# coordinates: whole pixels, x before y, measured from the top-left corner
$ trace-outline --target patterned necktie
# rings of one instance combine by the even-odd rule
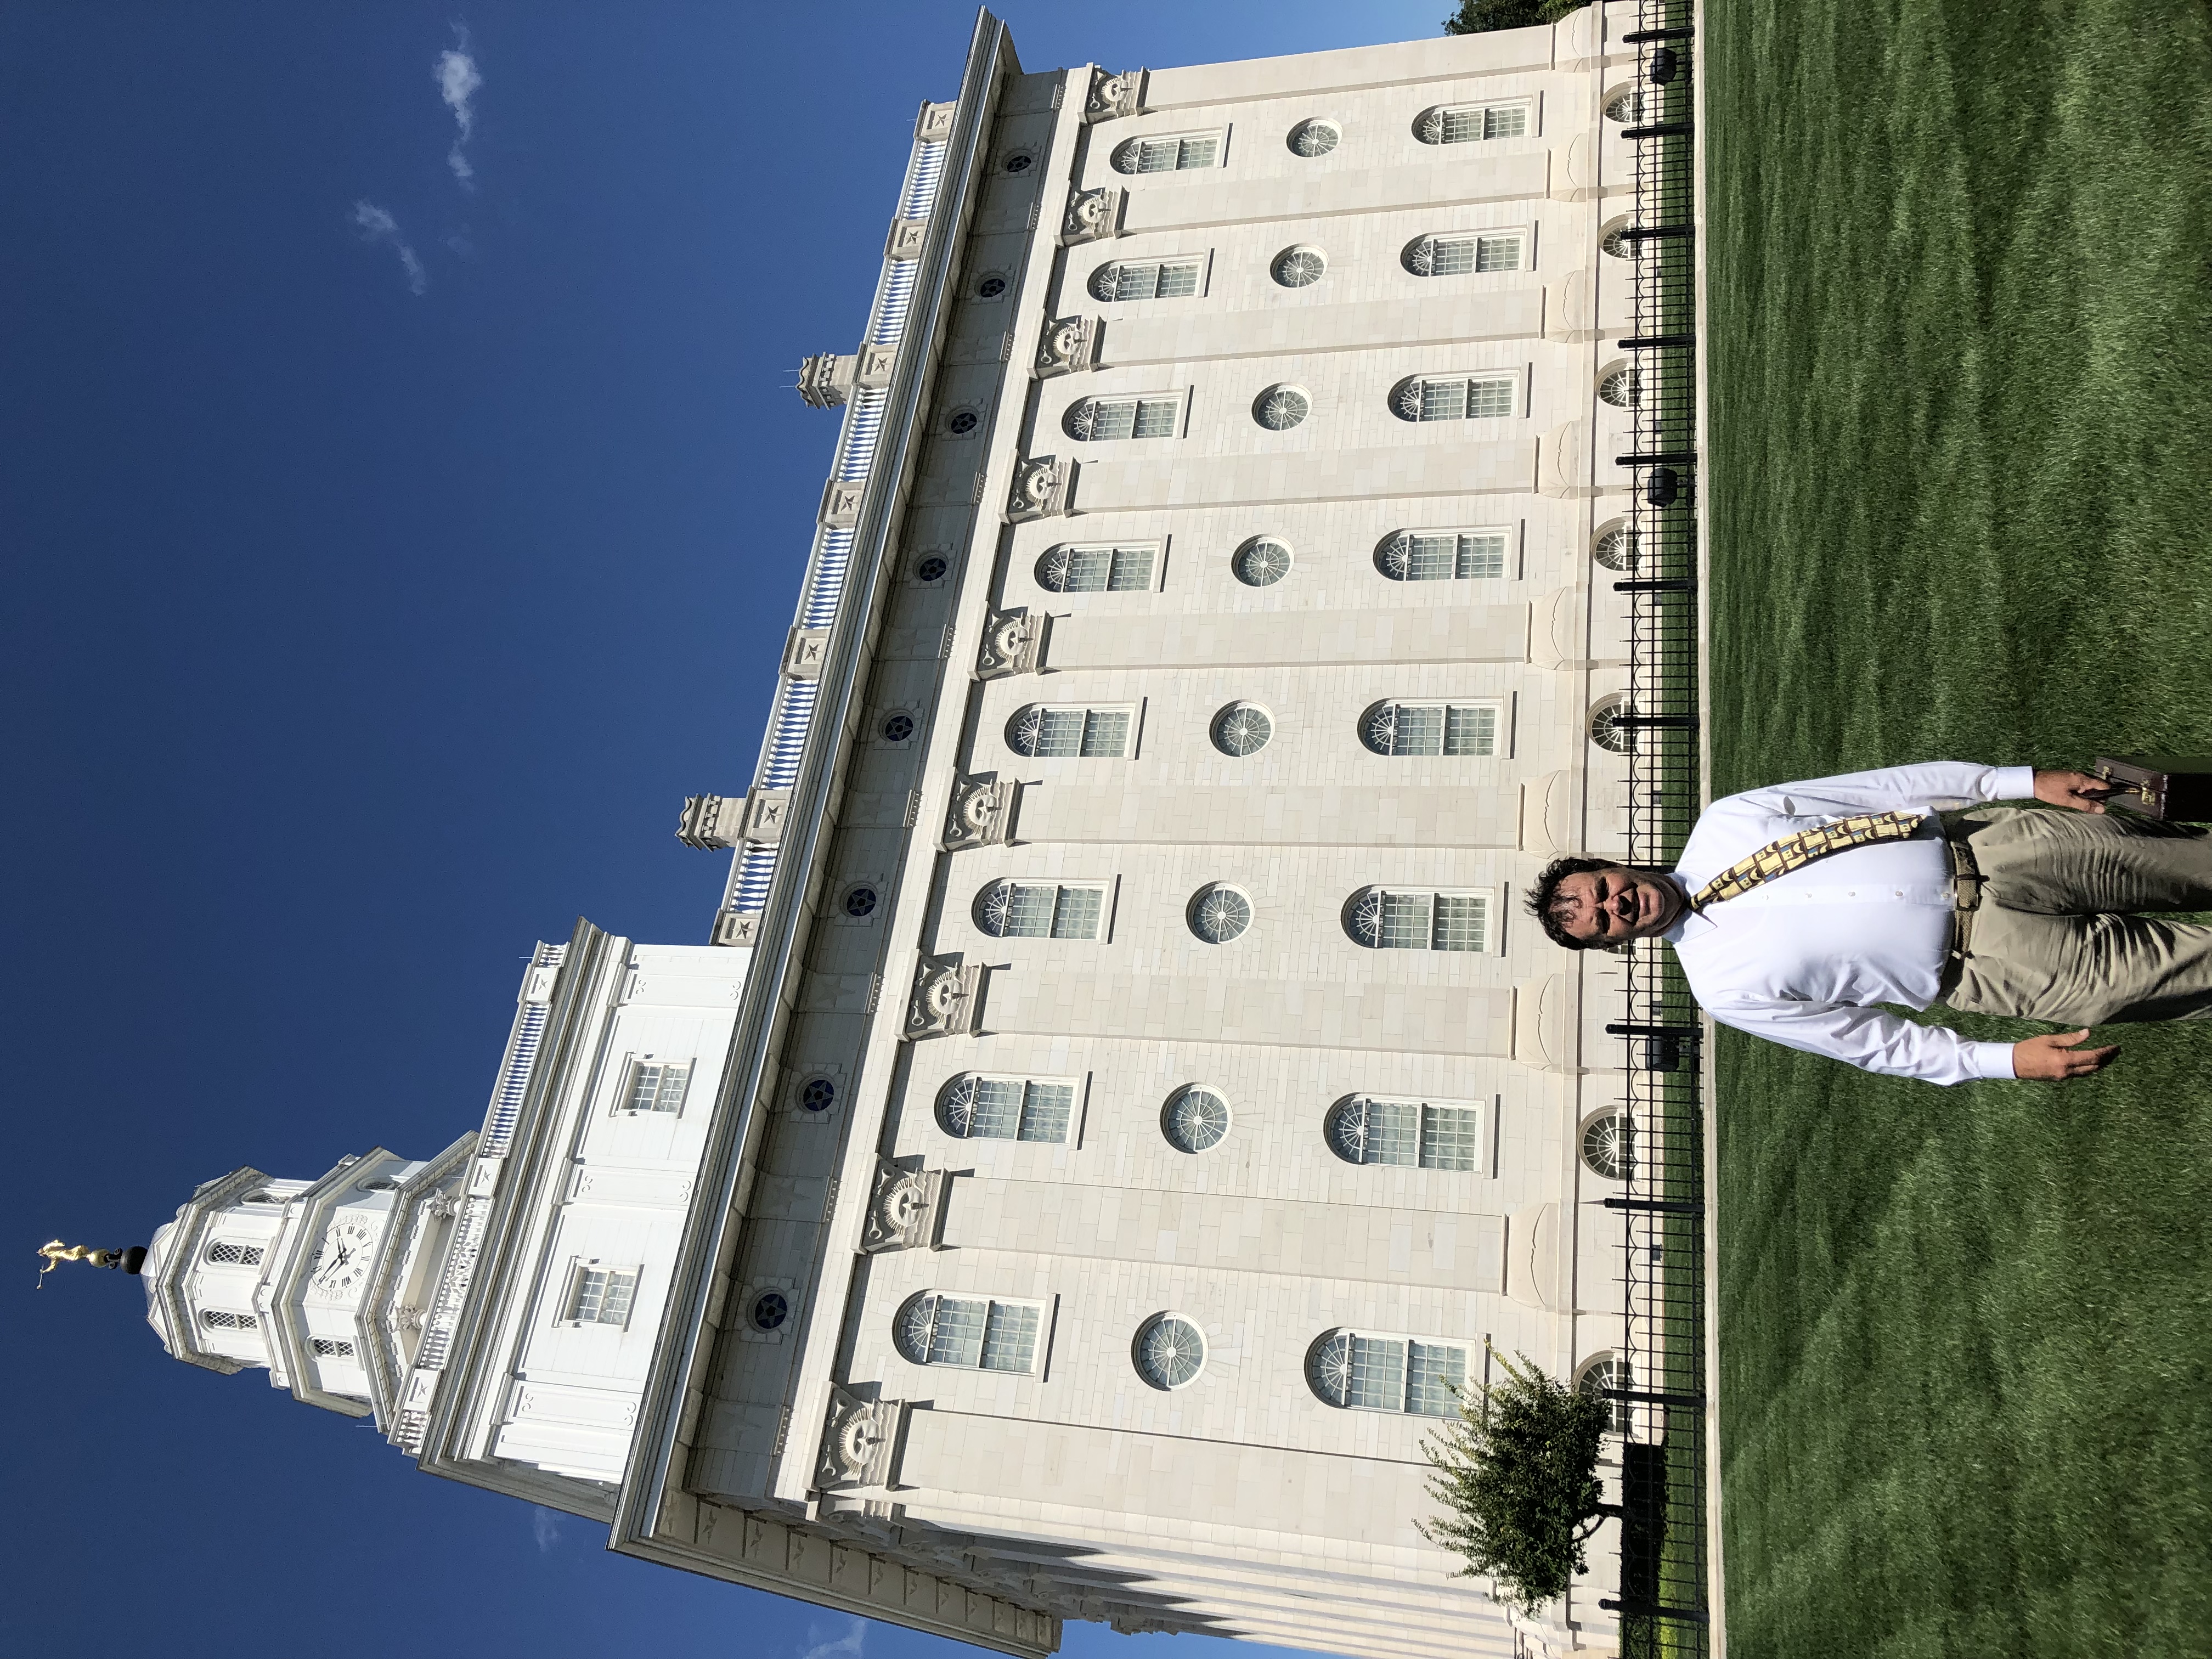
[[[1838,853],[1863,845],[1911,838],[1927,820],[1927,813],[1890,811],[1848,816],[1825,825],[1783,836],[1733,865],[1698,889],[1690,898],[1690,909],[1700,913],[1710,904],[1732,898],[1773,879]]]

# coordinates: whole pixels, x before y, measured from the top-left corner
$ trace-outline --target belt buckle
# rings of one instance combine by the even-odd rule
[[[1972,913],[1978,908],[1982,898],[1984,882],[1980,875],[1960,872],[1954,876],[1954,883],[1956,907],[1961,913]]]

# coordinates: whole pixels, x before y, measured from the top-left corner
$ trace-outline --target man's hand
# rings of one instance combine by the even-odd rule
[[[2091,1034],[2086,1028],[2074,1032],[2036,1036],[2014,1044],[2012,1051],[2016,1079],[2062,1082],[2095,1073],[2112,1061],[2119,1052],[2116,1045],[2087,1049],[2079,1047]]]
[[[2102,813],[2106,810],[2103,803],[2119,790],[2117,787],[2091,775],[2076,771],[2037,769],[2034,775],[2034,798],[2046,804],[2091,813]]]

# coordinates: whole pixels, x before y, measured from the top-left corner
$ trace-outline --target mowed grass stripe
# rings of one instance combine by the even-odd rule
[[[2212,40],[2204,8],[2177,0],[2030,6],[1709,0],[1708,42],[1714,752],[1717,790],[1927,757],[2077,763],[2112,748],[2212,753]],[[1990,1084],[1947,1091],[1877,1079],[1723,1033],[1718,1109],[1723,1502],[1731,1650],[1736,1655],[2201,1654],[2212,1638],[2212,1028],[2116,1028],[2127,1053],[2116,1072],[2063,1090]],[[2039,1027],[1959,1019],[1975,1036],[2011,1040]]]

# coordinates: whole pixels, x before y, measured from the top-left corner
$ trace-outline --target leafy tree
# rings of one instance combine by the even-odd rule
[[[1465,34],[1555,23],[1590,0],[1462,0],[1457,11],[1443,21],[1443,30],[1449,34]]]
[[[1428,1486],[1447,1515],[1417,1525],[1429,1541],[1463,1555],[1469,1564],[1458,1576],[1489,1575],[1528,1611],[1565,1592],[1573,1576],[1588,1566],[1584,1543],[1605,1517],[1620,1515],[1619,1508],[1601,1503],[1595,1464],[1612,1414],[1610,1401],[1567,1388],[1522,1356],[1520,1365],[1496,1353],[1505,1381],[1462,1396],[1459,1416],[1423,1447],[1435,1470]]]

